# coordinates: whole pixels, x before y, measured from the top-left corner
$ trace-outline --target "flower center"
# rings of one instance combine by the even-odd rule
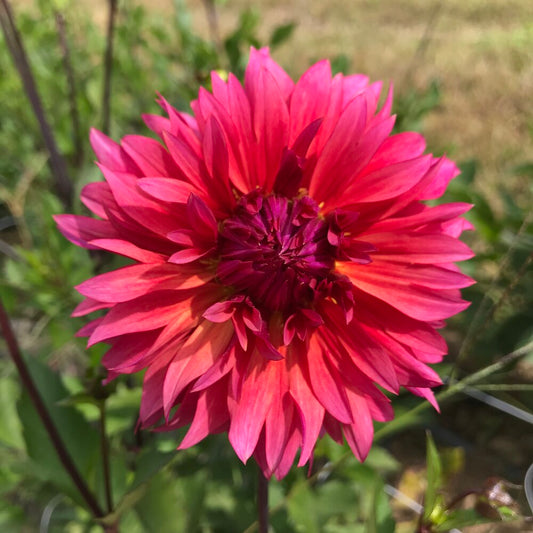
[[[221,283],[232,286],[239,291],[245,292],[256,304],[268,309],[288,312],[297,307],[307,307],[312,301],[315,287],[333,270],[337,248],[328,242],[328,223],[318,217],[318,204],[307,195],[290,200],[283,196],[275,195],[263,196],[258,190],[242,197],[233,215],[224,221],[219,231],[218,246],[220,260],[217,270],[217,276]]]

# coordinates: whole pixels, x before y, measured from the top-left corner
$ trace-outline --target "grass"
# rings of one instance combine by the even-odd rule
[[[441,153],[445,152],[457,160],[476,159],[482,163],[476,185],[498,205],[498,187],[503,182],[509,184],[509,171],[514,165],[533,158],[533,107],[530,102],[533,89],[533,7],[529,0],[500,1],[496,0],[448,0],[434,16],[438,2],[414,0],[385,1],[369,0],[296,1],[289,3],[279,0],[263,0],[254,4],[261,14],[264,33],[282,21],[295,20],[299,24],[293,38],[279,50],[276,58],[297,77],[314,59],[345,54],[351,62],[351,70],[367,73],[372,79],[393,80],[398,94],[412,84],[423,89],[432,79],[438,79],[441,85],[443,100],[439,110],[428,117],[423,129],[431,150]],[[248,1],[236,0],[224,4],[220,11],[222,28],[231,28],[240,10],[250,5]],[[512,189],[527,202],[527,182],[516,178]],[[204,19],[201,3],[188,0],[196,21],[203,25]],[[425,33],[429,37],[424,53],[415,54]],[[159,0],[158,4],[162,9],[170,7],[171,2]]]

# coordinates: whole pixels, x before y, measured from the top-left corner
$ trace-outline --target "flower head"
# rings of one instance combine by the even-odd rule
[[[313,65],[296,84],[270,57],[267,50],[252,50],[243,86],[230,74],[226,83],[213,72],[211,93],[201,88],[191,115],[179,112],[161,97],[159,102],[169,117],[148,115],[143,118],[162,141],[130,134],[118,144],[93,129],[90,139],[106,181],[85,186],[81,200],[98,218],[60,214],[56,221],[65,236],[79,246],[113,252],[132,259],[134,264],[95,277],[76,287],[86,298],[73,313],[77,316],[106,308],[105,315],[90,322],[80,333],[89,337],[89,346],[102,341],[111,345],[102,360],[111,378],[145,369],[140,419],[142,426],[170,429],[191,425],[179,447],[190,447],[211,433],[227,431],[233,448],[244,462],[253,455],[267,476],[284,477],[299,451],[299,466],[309,461],[318,437],[325,432],[341,443],[344,437],[360,461],[367,455],[373,436],[373,420],[388,421],[394,414],[381,388],[396,394],[402,386],[436,405],[431,389],[441,381],[427,363],[439,363],[447,348],[437,330],[447,318],[467,307],[458,290],[472,283],[453,263],[471,257],[470,249],[456,238],[469,224],[459,216],[471,206],[457,203],[429,207],[423,201],[438,198],[459,170],[449,159],[424,155],[425,141],[416,132],[391,135],[394,119],[390,114],[391,94],[378,110],[381,83],[369,84],[366,76],[332,76],[327,60]]]

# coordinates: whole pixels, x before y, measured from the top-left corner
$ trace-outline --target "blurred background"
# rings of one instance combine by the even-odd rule
[[[225,436],[213,437],[190,450],[174,453],[180,435],[135,432],[142,376],[121,379],[102,388],[101,347],[86,348],[74,334],[85,322],[68,316],[80,298],[72,287],[92,275],[117,267],[117,260],[76,248],[59,235],[50,215],[62,212],[86,213],[78,200],[82,185],[101,178],[88,143],[89,126],[105,130],[115,139],[129,133],[149,135],[140,113],[158,113],[156,91],[185,111],[201,85],[209,87],[210,70],[243,72],[250,46],[270,46],[274,58],[296,79],[317,59],[330,58],[334,72],[359,73],[395,86],[396,131],[420,130],[434,155],[448,154],[463,169],[442,200],[475,203],[468,216],[477,229],[464,237],[478,255],[461,268],[479,282],[464,292],[473,306],[450,322],[444,331],[451,353],[437,369],[445,381],[441,416],[406,394],[394,399],[397,421],[377,429],[376,444],[364,466],[327,438],[319,443],[310,479],[302,469],[270,485],[272,529],[277,532],[393,532],[430,531],[513,532],[531,530],[530,511],[522,487],[526,471],[533,460],[533,278],[532,274],[533,78],[533,3],[528,0],[327,0],[258,0],[145,0],[0,0],[0,155],[0,293],[27,364],[77,466],[103,506],[107,494],[104,464],[109,464],[113,516],[108,523],[120,522],[121,532],[217,532],[254,531],[254,466],[244,467],[235,459]],[[0,344],[0,531],[100,531],[61,466],[15,370],[4,342]],[[102,441],[109,449],[109,459],[102,455]]]

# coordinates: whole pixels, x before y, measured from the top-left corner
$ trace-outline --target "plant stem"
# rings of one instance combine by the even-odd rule
[[[6,43],[22,82],[25,91],[39,125],[44,142],[50,156],[50,161],[56,192],[66,208],[70,208],[72,204],[73,189],[65,161],[58,149],[51,127],[46,119],[43,107],[21,38],[15,25],[10,5],[8,0],[0,0],[0,23],[5,36]]]
[[[77,167],[81,164],[83,157],[83,144],[82,140],[80,122],[77,104],[77,99],[75,79],[70,54],[70,49],[68,43],[65,19],[61,12],[56,12],[55,15],[56,26],[58,34],[60,47],[62,52],[63,62],[66,77],[68,92],[68,96],[74,143],[74,163]]]
[[[220,60],[222,60],[224,50],[220,33],[218,22],[218,16],[215,3],[215,0],[202,0],[204,7],[209,28],[211,39],[215,47]]]
[[[482,380],[488,376],[501,369],[511,362],[529,353],[533,348],[533,341],[524,346],[504,356],[496,362],[472,374],[457,382],[451,382],[448,388],[436,395],[436,398],[439,403],[448,399],[473,384]],[[429,402],[422,402],[412,409],[390,421],[376,431],[374,439],[376,441],[395,431],[398,426],[402,426],[408,418],[412,417],[423,411],[429,407]]]
[[[0,298],[0,327],[8,348],[10,354],[17,369],[23,385],[27,391],[34,406],[47,432],[59,458],[66,471],[69,475],[94,517],[99,518],[104,517],[104,513],[96,499],[81,476],[56,427],[37,388],[28,370],[21,353],[7,314]]]
[[[109,13],[106,40],[106,45],[104,61],[104,75],[102,101],[102,109],[103,117],[102,130],[105,134],[109,134],[111,109],[111,83],[113,64],[113,49],[115,22],[118,4],[117,0],[109,0]]]
[[[112,513],[113,508],[112,492],[111,483],[110,463],[109,452],[109,445],[106,430],[106,412],[105,399],[99,402],[100,419],[99,423],[100,427],[101,449],[103,466],[104,482],[107,509],[108,513]]]
[[[259,533],[268,533],[269,527],[269,519],[268,496],[268,486],[269,482],[263,474],[263,473],[259,467],[258,472],[257,499],[258,522],[259,526]]]

